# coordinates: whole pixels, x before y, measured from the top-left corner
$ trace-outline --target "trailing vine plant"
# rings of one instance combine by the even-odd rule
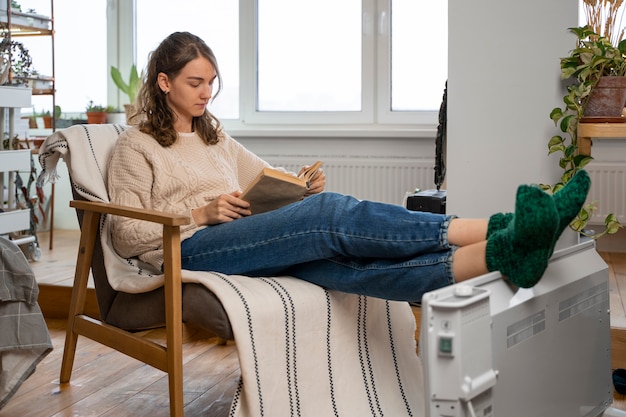
[[[567,87],[567,94],[563,97],[564,108],[557,107],[552,110],[550,117],[563,134],[553,135],[548,144],[548,155],[560,153],[559,166],[563,171],[559,182],[553,185],[541,184],[541,188],[552,193],[558,192],[574,175],[577,171],[582,169],[593,160],[592,156],[579,154],[578,139],[578,125],[584,114],[585,107],[593,89],[602,75],[626,75],[626,40],[621,40],[616,48],[607,38],[598,35],[588,26],[568,29],[577,36],[577,46],[568,57],[561,58],[560,62],[561,70],[561,80],[574,79],[573,83]],[[597,210],[597,200],[585,205],[574,220],[570,224],[570,228],[588,237],[595,239],[607,234],[613,234],[623,227],[615,215],[611,213],[604,220],[605,230],[599,233],[592,234],[584,230],[593,212]]]
[[[29,51],[22,43],[10,38],[8,34],[8,29],[5,24],[0,23],[0,63],[3,67],[8,65],[12,76],[9,79],[9,83],[14,83],[11,79],[18,79],[18,80],[30,77],[33,73],[34,69],[32,65],[32,58],[30,55]]]

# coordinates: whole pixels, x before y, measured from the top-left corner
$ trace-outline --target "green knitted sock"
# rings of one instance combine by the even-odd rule
[[[559,216],[559,225],[555,234],[551,252],[552,253],[559,237],[567,227],[576,217],[584,204],[591,185],[591,181],[588,173],[583,170],[579,170],[564,187],[553,195],[553,199]],[[487,239],[496,232],[507,227],[514,217],[514,213],[496,213],[489,218],[487,234]]]
[[[589,174],[584,170],[579,170],[560,190],[553,195],[555,206],[559,214],[560,219],[555,238],[555,243],[565,229],[576,217],[585,203],[591,184]]]
[[[541,278],[548,264],[556,230],[559,224],[559,218],[554,201],[551,196],[535,186],[523,185],[517,189],[515,216],[507,227],[493,233],[488,239],[486,249],[486,260],[488,271],[498,270],[517,286],[527,288],[534,286]]]
[[[488,239],[491,235],[499,230],[506,228],[514,217],[514,213],[497,213],[492,215],[489,219],[487,234],[486,238]]]

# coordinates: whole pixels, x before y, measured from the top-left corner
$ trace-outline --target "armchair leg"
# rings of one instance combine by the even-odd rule
[[[78,335],[72,331],[70,323],[68,319],[68,327],[64,347],[61,369],[60,376],[60,383],[64,384],[69,382],[71,377],[72,370],[75,357]]]
[[[67,329],[62,362],[60,376],[60,383],[66,383],[70,381],[76,350],[78,335],[75,331],[75,317],[84,313],[86,300],[87,287],[91,261],[93,254],[100,216],[96,213],[87,211],[84,214],[76,266],[74,281],[67,322]]]
[[[170,417],[183,417],[183,372],[182,349],[182,282],[181,271],[180,238],[179,228],[163,225],[164,245],[164,274],[166,325],[167,349],[167,365],[169,381],[170,405]]]

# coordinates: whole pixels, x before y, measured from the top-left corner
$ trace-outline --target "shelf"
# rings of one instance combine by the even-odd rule
[[[604,140],[609,139],[626,139],[626,123],[579,123],[578,128],[578,139],[579,153],[582,155],[591,155],[592,139],[600,139]]]
[[[16,171],[23,171],[30,172],[30,158],[31,150],[27,149],[23,149],[19,150],[0,150],[0,162],[1,172]]]
[[[27,230],[30,228],[30,209],[17,209],[12,203],[15,190],[9,183],[8,192],[9,202],[0,201],[0,207],[4,211],[0,213],[0,235],[16,231]],[[1,169],[0,176],[2,180],[0,183],[4,184],[5,174],[12,171],[30,171],[30,150],[0,150],[0,165]],[[6,179],[11,180],[11,173]],[[1,200],[5,200],[3,195]]]
[[[17,86],[0,86],[0,108],[4,107],[7,108],[25,108],[31,106],[31,100],[32,90],[29,88]]]
[[[0,212],[0,235],[9,233],[17,231],[29,230],[30,226],[30,209],[21,209],[17,210],[11,210],[3,212]]]
[[[52,35],[52,19],[46,16],[17,12],[13,11],[11,14],[11,36],[47,36]],[[0,18],[0,23],[8,24],[8,15],[4,9]]]

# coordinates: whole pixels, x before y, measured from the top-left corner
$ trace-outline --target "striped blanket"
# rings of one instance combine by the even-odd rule
[[[326,290],[304,281],[291,277],[254,278],[206,272],[183,271],[183,281],[202,283],[219,297],[227,312],[234,332],[241,369],[241,380],[231,406],[230,416],[244,417],[321,416],[361,417],[366,416],[421,416],[424,406],[421,364],[416,352],[414,316],[408,304]],[[56,179],[56,164],[61,156],[67,162],[74,186],[89,200],[108,201],[104,179],[108,156],[122,127],[111,125],[83,125],[57,132],[46,140],[40,149],[40,162],[44,170],[39,180]],[[146,272],[146,266],[117,256],[110,245],[105,221],[102,235],[108,277],[118,277],[110,284],[117,290],[131,292],[148,291],[162,284],[163,278],[158,271]]]

